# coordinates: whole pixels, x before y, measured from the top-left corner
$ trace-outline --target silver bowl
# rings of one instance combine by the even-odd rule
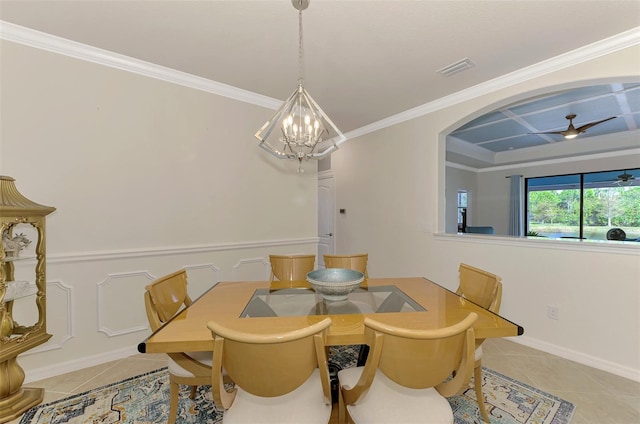
[[[357,271],[348,269],[336,268],[329,268],[312,271],[307,274],[307,280],[315,291],[321,294],[326,301],[342,301],[347,299],[349,293],[357,289],[364,278],[364,273]]]

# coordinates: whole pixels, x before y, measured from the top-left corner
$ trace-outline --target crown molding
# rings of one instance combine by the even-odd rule
[[[134,58],[66,39],[0,20],[0,38],[9,41],[70,57],[129,72],[221,96],[271,109],[277,109],[283,101],[232,86]]]
[[[425,115],[490,93],[500,89],[507,88],[547,74],[597,58],[632,46],[640,44],[640,27],[635,28],[577,49],[546,60],[449,95],[372,123],[346,133],[345,138],[351,139]]]
[[[494,166],[483,168],[477,168],[448,161],[445,163],[446,167],[456,168],[478,173],[500,171],[514,169],[519,169],[539,166],[557,164],[564,164],[568,162],[575,162],[588,160],[603,159],[622,156],[626,156],[638,154],[640,155],[640,148],[633,148],[631,149],[621,150],[609,152],[605,152],[568,157],[550,159],[521,163],[498,166]]]
[[[465,165],[459,164],[454,162],[446,161],[445,166],[450,168],[454,168],[466,171],[474,172],[478,173],[479,172],[479,168],[477,168]]]
[[[0,38],[17,43],[153,78],[275,110],[282,104],[280,100],[176,70],[90,46],[0,20]],[[640,26],[624,32],[496,78],[372,123],[344,134],[344,138],[338,143],[395,125],[490,93],[494,91],[512,86],[577,64],[603,56],[625,48],[640,44]]]
[[[565,164],[568,162],[576,162],[588,160],[601,159],[623,156],[628,156],[638,154],[640,154],[640,148],[630,148],[632,149],[621,150],[609,152],[605,152],[590,154],[568,157],[549,159],[510,165],[497,166],[488,168],[479,169],[478,173],[514,169],[519,169],[537,166],[557,164]]]

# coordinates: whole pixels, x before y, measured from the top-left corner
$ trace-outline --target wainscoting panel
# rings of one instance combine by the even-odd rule
[[[212,264],[203,264],[199,265],[188,265],[184,267],[187,271],[188,285],[188,293],[192,300],[196,299],[220,281],[219,278],[220,269]]]
[[[297,252],[316,253],[317,239],[277,240],[259,242],[143,249],[58,255],[47,261],[48,288],[47,297],[48,332],[54,336],[48,342],[18,358],[26,374],[26,381],[46,378],[78,369],[136,354],[138,344],[151,334],[144,307],[144,287],[157,278],[183,268],[187,270],[190,296],[195,299],[220,281],[243,281],[268,280],[270,273],[269,254],[293,254]]]
[[[243,259],[237,262],[233,267],[233,280],[238,281],[268,280],[270,276],[270,263],[268,259],[262,258],[253,258],[251,259]]]
[[[62,349],[64,344],[74,337],[72,294],[73,288],[60,281],[47,281],[47,305],[51,304],[56,305],[56,308],[61,307],[60,312],[52,312],[48,307],[47,312],[47,333],[51,334],[52,338],[46,343],[23,353],[21,357],[41,352],[58,349]],[[34,318],[32,317],[35,309],[33,297],[22,299],[18,299],[14,304],[14,317],[17,322],[21,324],[31,323]]]
[[[104,280],[97,284],[98,326],[98,331],[102,332],[111,337],[142,331],[148,329],[148,322],[144,308],[144,287],[156,278],[145,271],[111,274]],[[137,294],[135,296],[125,295],[131,293]]]
[[[47,313],[47,333],[52,334],[52,338],[46,343],[24,353],[24,356],[55,349],[62,349],[65,343],[74,337],[74,325],[73,288],[60,281],[47,281],[47,305],[56,305],[57,308],[62,307],[59,312],[53,313],[48,308]]]

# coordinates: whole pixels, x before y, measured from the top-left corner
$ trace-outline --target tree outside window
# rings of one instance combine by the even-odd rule
[[[532,178],[526,179],[527,195],[527,212],[526,217],[528,234],[557,238],[576,238],[606,240],[607,232],[613,228],[620,228],[625,232],[627,241],[640,238],[640,169]],[[624,172],[637,177],[629,181],[621,182],[617,176]]]

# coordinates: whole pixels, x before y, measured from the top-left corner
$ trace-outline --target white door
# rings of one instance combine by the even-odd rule
[[[324,269],[324,263],[323,254],[333,254],[335,249],[334,242],[335,233],[334,224],[334,213],[335,209],[334,205],[335,201],[334,196],[334,179],[332,174],[324,174],[318,176],[318,235],[319,239],[318,252],[318,269]]]

